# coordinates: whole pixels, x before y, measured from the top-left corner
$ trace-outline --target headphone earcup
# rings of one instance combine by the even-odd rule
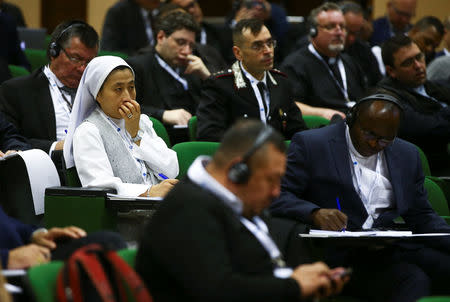
[[[312,38],[316,37],[318,32],[317,31],[317,27],[315,25],[311,25],[309,32],[309,36]]]
[[[229,180],[236,184],[243,184],[247,182],[250,176],[250,170],[247,164],[243,162],[238,162],[231,167],[228,173],[228,176]]]
[[[49,50],[49,55],[52,57],[56,57],[58,56],[60,52],[60,48],[58,44],[56,42],[52,42],[50,45]]]

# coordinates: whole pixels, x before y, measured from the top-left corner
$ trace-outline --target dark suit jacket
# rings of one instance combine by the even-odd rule
[[[240,221],[238,216],[216,196],[186,179],[179,183],[167,196],[161,206],[147,225],[138,249],[136,261],[136,269],[147,285],[155,300],[159,302],[172,301],[217,301],[240,301],[245,302],[258,301],[300,301],[300,290],[293,279],[280,279],[273,277],[273,268],[269,255],[259,242],[245,227]]]
[[[114,6],[110,7],[106,15],[102,32],[102,37],[100,45],[102,50],[113,51],[119,51],[131,55],[135,54],[139,49],[148,46],[150,42],[146,33],[146,29],[140,6],[136,4],[133,0],[125,0],[123,1],[118,1]]]
[[[373,21],[373,31],[372,35],[370,39],[371,46],[380,45],[385,41],[387,40],[395,34],[387,17],[388,16],[384,16],[377,19]],[[411,25],[408,25],[402,33],[406,33],[411,27]]]
[[[138,56],[129,58],[127,61],[133,69],[135,73],[137,100],[141,105],[141,109],[143,113],[153,116],[160,120],[162,119],[162,115],[165,110],[179,109],[182,108],[194,115],[196,110],[200,84],[200,79],[194,76],[186,75],[184,77],[188,82],[189,88],[186,92],[181,83],[175,79],[164,69],[160,66],[155,56],[154,50],[145,54]]]
[[[0,112],[0,151],[5,152],[9,150],[26,150],[31,148],[31,147],[23,136],[19,135],[17,130],[6,118],[2,112]]]
[[[211,141],[220,141],[226,130],[237,120],[241,118],[249,118],[260,119],[260,114],[258,102],[255,94],[247,77],[241,72],[246,84],[245,88],[237,88],[235,82],[235,76],[231,69],[209,78],[204,84],[202,88],[202,97],[197,111],[198,125],[198,140]],[[302,118],[301,112],[295,104],[290,84],[287,79],[286,75],[276,70],[271,70],[270,72],[277,84],[273,83],[267,74],[266,81],[270,95],[270,101],[269,116],[267,119],[269,124],[284,135],[286,139],[290,139],[294,133],[302,130],[307,129]],[[286,113],[285,117],[282,113]]]
[[[368,215],[360,198],[353,186],[348,147],[345,137],[345,124],[342,122],[322,128],[300,132],[293,137],[288,152],[288,162],[286,174],[282,182],[282,191],[280,197],[272,204],[271,210],[274,215],[291,217],[312,224],[310,215],[313,210],[319,208],[336,208],[336,198],[339,197],[342,210],[348,217],[348,229],[360,229]],[[402,216],[410,230],[416,233],[437,232],[450,232],[450,228],[441,217],[434,212],[427,199],[427,194],[423,186],[424,178],[417,149],[409,143],[398,138],[384,150],[395,198],[393,209],[382,214],[374,223],[374,227],[387,227],[392,226],[392,219]]]
[[[309,51],[308,47],[304,47],[286,57],[280,69],[287,74],[294,88],[294,95],[297,101],[316,107],[322,107],[329,108],[346,112],[348,108],[343,94],[333,77],[330,74],[329,68]],[[351,101],[356,101],[364,95],[367,84],[366,77],[364,73],[351,57],[345,54],[340,55],[343,62],[346,74],[348,96]]]
[[[2,264],[5,268],[8,262],[8,255],[10,250],[21,246],[29,243],[30,241],[32,232],[37,229],[36,227],[29,225],[21,223],[20,221],[8,216],[0,206],[0,253]]]
[[[29,75],[22,77],[12,79],[3,83],[0,87],[0,111],[4,112],[8,120],[16,126],[20,134],[28,139],[33,147],[49,152],[51,145],[56,139],[56,124],[53,103],[50,93],[48,80],[42,70],[38,69]]]

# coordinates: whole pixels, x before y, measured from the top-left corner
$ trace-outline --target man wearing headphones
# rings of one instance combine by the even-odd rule
[[[17,128],[24,137],[28,138],[33,147],[41,149],[51,154],[53,150],[62,150],[67,129],[71,110],[79,82],[86,66],[97,54],[98,48],[98,36],[95,30],[89,25],[81,21],[70,21],[59,24],[52,34],[52,38],[47,50],[49,64],[40,68],[29,75],[4,82],[0,88],[0,110],[4,112],[6,116]]]
[[[346,121],[323,128],[299,133],[293,137],[288,153],[287,173],[282,182],[280,196],[271,206],[272,213],[277,216],[295,218],[318,229],[339,231],[344,229],[353,230],[376,228],[395,228],[394,219],[400,216],[405,222],[404,226],[414,233],[450,233],[450,226],[431,209],[423,184],[424,178],[418,152],[415,146],[396,137],[403,113],[403,107],[396,98],[386,94],[375,94],[362,99],[351,109],[347,116]],[[433,238],[433,242],[415,241],[400,243],[378,251],[371,251],[367,248],[337,248],[327,257],[330,265],[351,265],[355,271],[347,294],[358,296],[365,301],[415,301],[421,297],[431,294],[431,287],[448,293],[447,277],[450,272],[450,236]]]
[[[281,70],[287,73],[289,79],[294,86],[294,95],[299,103],[297,103],[304,115],[315,115],[330,119],[333,115],[337,114],[344,118],[344,114],[364,92],[367,85],[366,76],[357,64],[347,54],[343,54],[346,32],[345,20],[341,10],[336,4],[327,2],[311,11],[309,21],[311,25],[310,32],[310,44],[292,53],[283,62]]]
[[[281,178],[285,170],[285,144],[283,138],[270,127],[253,120],[245,120],[235,125],[225,134],[221,144],[212,159],[203,156],[196,159],[188,171],[188,177],[182,181],[166,196],[165,200],[146,228],[136,257],[136,270],[142,277],[156,301],[298,301],[313,297],[327,296],[339,292],[348,278],[342,277],[343,268],[330,269],[320,262],[291,269],[287,267],[279,250],[272,238],[266,223],[268,218],[263,211],[279,193]]]

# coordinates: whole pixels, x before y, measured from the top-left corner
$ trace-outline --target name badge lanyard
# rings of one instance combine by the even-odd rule
[[[348,104],[348,106],[353,106],[354,102],[350,102],[348,95],[347,82],[345,70],[343,63],[341,59],[338,59],[338,66],[339,70],[342,80],[342,86],[341,84],[336,78],[326,61],[319,54],[315,49],[312,44],[309,44],[308,48],[310,52],[320,60],[326,67],[330,75],[333,79],[335,83],[338,87],[343,95],[346,101],[347,102],[352,104]]]
[[[189,90],[188,89],[188,84],[187,80],[181,77],[178,73],[174,71],[172,67],[167,64],[164,60],[159,57],[159,55],[155,54],[155,56],[160,66],[164,69],[174,78],[179,82],[181,83],[185,91]]]
[[[244,225],[255,237],[261,244],[268,253],[271,259],[274,266],[274,276],[280,278],[288,278],[292,273],[292,269],[288,268],[282,258],[281,253],[269,234],[267,226],[259,217],[255,216],[252,222],[244,217],[240,216],[240,220]]]
[[[267,119],[269,112],[266,112],[265,108],[263,104],[263,101],[268,99],[267,85],[265,83],[266,88],[263,92],[265,95],[263,99],[263,96],[257,86],[255,90],[254,83],[255,81],[250,78],[248,72],[246,72],[242,65],[241,66],[241,70],[242,70],[244,74],[250,82],[253,90],[257,99],[259,108],[260,118],[262,122],[266,124],[267,123]],[[269,108],[269,103],[268,105],[266,101],[267,108]]]
[[[381,156],[379,152],[377,155],[376,172],[375,180],[373,181],[368,194],[367,198],[362,194],[361,190],[362,180],[361,181],[362,175],[362,169],[359,164],[354,155],[350,152],[351,159],[352,161],[352,165],[356,180],[358,189],[358,193],[360,197],[363,201],[363,203],[368,213],[372,218],[373,221],[374,219],[373,214],[371,210],[370,209],[370,205],[369,203],[374,190],[379,179],[381,174]]]
[[[50,74],[48,70],[44,67],[44,72],[49,82],[51,87],[53,90],[58,96],[58,100],[62,105],[63,103],[63,107],[68,115],[69,117],[72,109],[72,104],[67,98],[58,86],[56,82]]]
[[[131,141],[131,137],[126,130],[122,132],[122,128],[118,127],[109,117],[106,117],[107,119],[120,136],[125,143],[126,143],[130,153],[132,157],[136,159],[139,164],[140,168],[140,173],[146,185],[150,183],[149,175],[148,175],[146,166],[144,162],[140,159],[135,157],[132,152],[133,148],[133,142]]]

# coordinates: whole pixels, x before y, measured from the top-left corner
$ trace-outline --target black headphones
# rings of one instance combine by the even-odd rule
[[[228,172],[228,176],[229,180],[236,184],[243,184],[247,182],[251,175],[251,171],[247,163],[250,158],[269,138],[273,132],[273,128],[265,126],[258,135],[253,144],[250,148],[244,155],[241,161],[237,162],[230,168]]]
[[[380,94],[375,94],[365,97],[360,100],[350,109],[346,115],[346,122],[350,129],[351,128],[352,128],[356,120],[358,109],[360,106],[360,104],[366,102],[379,100],[389,102],[397,105],[400,109],[402,113],[404,110],[403,106],[398,99],[393,96],[386,94],[378,93]]]
[[[312,21],[310,22],[309,35],[312,39],[313,38],[317,36],[318,32],[317,26],[314,21]]]
[[[49,48],[49,53],[50,57],[58,57],[61,50],[61,47],[59,41],[63,36],[64,34],[73,28],[78,27],[83,27],[87,25],[85,22],[81,21],[73,21],[68,24],[66,28],[63,29],[55,39],[54,41],[50,43]]]

